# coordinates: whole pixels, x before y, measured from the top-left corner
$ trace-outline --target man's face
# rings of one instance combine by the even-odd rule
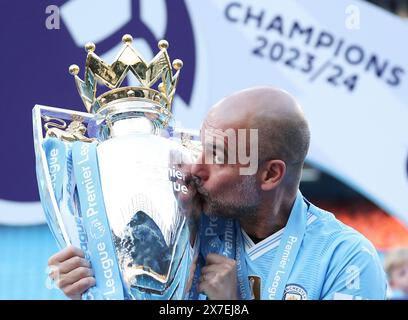
[[[396,267],[392,270],[390,280],[391,278],[391,284],[393,288],[403,291],[407,296],[408,294],[408,262],[406,262],[406,263],[400,266]]]
[[[203,151],[196,164],[193,165],[192,174],[199,178],[198,192],[202,202],[204,212],[208,215],[212,215],[233,218],[247,217],[255,214],[259,207],[261,201],[260,196],[260,189],[257,183],[257,175],[240,175],[240,169],[244,166],[236,159],[233,163],[229,163],[231,159],[230,155],[237,151],[238,144],[243,142],[238,140],[236,134],[237,124],[225,123],[217,119],[207,118],[201,129],[201,139],[203,147]]]

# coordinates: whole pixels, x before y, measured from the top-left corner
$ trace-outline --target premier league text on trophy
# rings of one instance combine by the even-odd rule
[[[105,292],[104,295],[108,296],[115,293],[120,283],[115,283],[113,267],[114,266],[114,262],[109,256],[107,249],[107,243],[105,243],[103,236],[106,231],[104,225],[101,221],[101,214],[96,208],[98,208],[98,200],[96,194],[96,185],[95,178],[92,174],[89,162],[89,144],[82,144],[80,154],[81,157],[77,163],[84,179],[82,182],[85,186],[86,192],[86,198],[87,200],[85,213],[87,217],[91,219],[91,229],[90,236],[98,240],[96,246],[98,254],[98,258],[102,266],[105,284],[109,291]]]

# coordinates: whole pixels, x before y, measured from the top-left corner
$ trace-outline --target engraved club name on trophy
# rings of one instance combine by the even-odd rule
[[[183,299],[188,289],[189,272],[192,259],[188,241],[195,236],[190,226],[194,225],[194,208],[189,185],[191,178],[188,168],[199,145],[192,134],[175,128],[171,107],[183,61],[177,59],[170,63],[167,41],[162,40],[158,43],[159,51],[152,61],[146,62],[141,55],[132,45],[132,36],[126,35],[122,37],[123,47],[112,64],[108,64],[95,54],[95,46],[92,42],[85,45],[87,53],[85,72],[83,81],[78,77],[79,67],[74,64],[69,68],[88,113],[37,105],[33,108],[33,122],[37,177],[40,196],[48,224],[59,246],[73,245],[83,249],[95,272],[96,286],[90,289],[83,295],[83,299]],[[141,85],[121,87],[123,81],[130,71]],[[105,85],[110,89],[96,98],[97,83]]]

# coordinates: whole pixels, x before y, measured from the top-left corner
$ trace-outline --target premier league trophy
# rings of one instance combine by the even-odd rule
[[[96,285],[83,294],[83,299],[184,299],[187,290],[192,258],[189,241],[194,238],[194,223],[196,217],[192,199],[191,176],[188,170],[198,145],[191,136],[175,128],[175,121],[171,112],[171,106],[183,61],[177,59],[171,64],[167,51],[168,43],[164,39],[158,43],[159,52],[150,63],[146,62],[138,51],[133,48],[131,35],[124,35],[123,48],[110,66],[94,53],[95,45],[91,43],[86,44],[87,55],[84,80],[78,78],[79,67],[73,64],[68,71],[74,76],[77,87],[88,113],[36,105],[33,110],[33,120],[36,160],[36,168],[40,197],[49,226],[59,246],[73,245],[83,249],[95,273]],[[120,87],[130,70],[140,83],[138,87]],[[110,89],[96,98],[97,82],[104,84]]]

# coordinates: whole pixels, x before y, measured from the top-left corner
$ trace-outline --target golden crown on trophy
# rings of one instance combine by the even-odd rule
[[[132,45],[133,39],[131,35],[127,34],[121,38],[124,45],[114,62],[109,65],[94,53],[95,49],[95,43],[87,43],[84,49],[88,52],[86,62],[84,80],[78,78],[79,68],[76,64],[69,67],[69,72],[74,75],[77,88],[86,108],[89,113],[97,113],[112,103],[122,99],[139,100],[151,102],[164,108],[171,112],[171,104],[174,97],[180,71],[183,65],[181,60],[175,59],[171,65],[167,49],[169,45],[165,39],[158,42],[158,47],[160,50],[150,62],[147,62],[137,50]],[[130,70],[133,73],[141,86],[133,87],[135,86],[120,87],[122,83]],[[112,89],[96,97],[97,81]],[[156,90],[152,87],[161,79]],[[173,75],[173,68],[176,70]]]

